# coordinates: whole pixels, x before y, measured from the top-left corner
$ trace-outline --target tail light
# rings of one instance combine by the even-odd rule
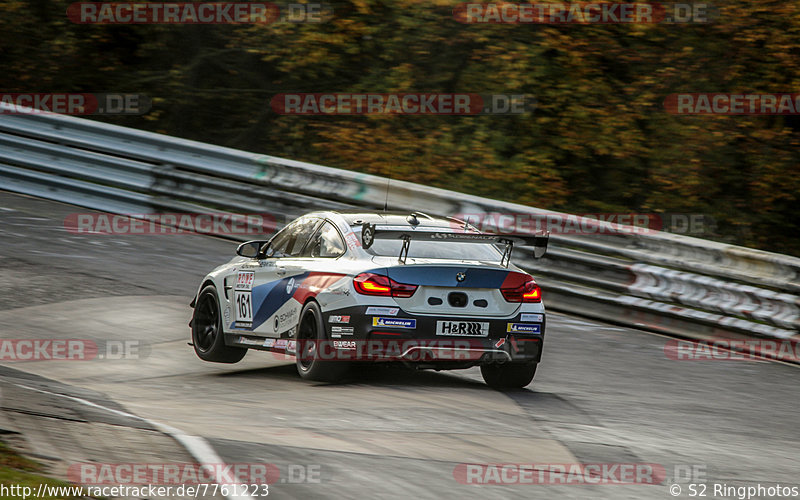
[[[357,292],[364,295],[379,296],[402,298],[411,298],[419,286],[399,283],[386,276],[370,273],[361,273],[353,279],[354,286]]]
[[[511,302],[534,303],[541,302],[541,290],[534,280],[530,279],[517,288],[501,288],[500,290],[506,301]]]

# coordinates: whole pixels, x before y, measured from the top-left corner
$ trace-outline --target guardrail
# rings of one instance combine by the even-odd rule
[[[383,208],[389,180],[381,177],[231,149],[78,118],[49,114],[0,114],[0,177],[2,188],[113,213],[145,213],[164,210],[201,213],[209,210],[234,212],[269,212],[285,221],[313,209]],[[800,339],[800,259],[793,257],[657,231],[643,233],[626,226],[581,219],[582,223],[601,229],[594,235],[552,234],[548,256],[536,262],[524,248],[516,252],[515,262],[535,274],[547,295],[547,307],[687,338],[713,338],[752,335],[784,339]],[[401,181],[391,180],[388,208],[444,215],[467,214],[528,214],[533,217],[566,217],[564,214]],[[10,107],[0,103],[0,110],[8,111]]]

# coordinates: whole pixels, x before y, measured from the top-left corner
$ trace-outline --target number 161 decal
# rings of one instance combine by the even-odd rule
[[[251,328],[253,319],[252,294],[252,288],[254,280],[254,272],[239,272],[238,274],[234,291],[235,307],[234,306],[236,326],[238,328]]]

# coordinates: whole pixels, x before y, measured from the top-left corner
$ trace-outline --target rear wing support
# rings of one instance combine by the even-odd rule
[[[410,242],[411,238],[407,237],[403,237],[403,242],[398,260],[400,264],[405,264],[408,255],[408,251],[410,246]]]
[[[501,266],[508,267],[513,249],[513,242],[508,242],[505,247],[503,253],[501,260]]]

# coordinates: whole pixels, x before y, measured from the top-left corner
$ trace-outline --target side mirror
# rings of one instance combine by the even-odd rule
[[[249,241],[239,245],[236,250],[236,254],[240,256],[254,259],[259,257],[259,255],[262,245],[266,242],[262,241]]]

